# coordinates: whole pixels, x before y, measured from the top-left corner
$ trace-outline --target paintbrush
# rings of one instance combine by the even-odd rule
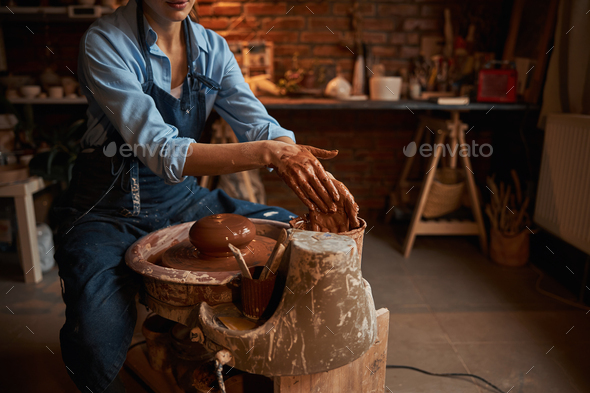
[[[253,279],[251,274],[245,261],[239,249],[230,243],[228,243],[228,246],[234,255],[239,266],[243,276],[249,278],[249,279]]]

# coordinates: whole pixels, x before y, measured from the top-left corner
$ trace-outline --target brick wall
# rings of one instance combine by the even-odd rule
[[[346,46],[354,50],[350,12],[352,1],[283,2],[277,1],[234,1],[200,0],[198,8],[202,25],[218,32],[229,40],[249,40],[262,39],[275,42],[275,76],[280,76],[290,67],[293,53],[299,53],[301,66],[309,67],[314,59],[333,71],[338,65],[350,80],[355,56]],[[407,66],[409,59],[418,55],[421,36],[442,36],[443,11],[446,6],[451,9],[455,26],[464,36],[469,21],[479,21],[483,16],[489,18],[487,24],[482,23],[479,31],[486,34],[485,41],[492,41],[491,46],[495,45],[489,21],[502,13],[502,0],[477,1],[461,0],[393,0],[363,1],[360,6],[364,28],[363,39],[370,54],[383,64],[389,74]],[[478,42],[489,51],[490,42],[483,42],[483,33]]]
[[[283,126],[296,132],[298,142],[328,149],[338,149],[341,153],[333,160],[324,162],[326,168],[347,185],[359,203],[362,217],[375,219],[383,215],[387,209],[388,197],[398,179],[404,160],[402,148],[410,142],[417,126],[417,116],[399,111],[276,110],[270,112]],[[354,50],[350,11],[353,1],[328,0],[312,2],[280,1],[233,1],[199,0],[200,23],[205,27],[215,30],[229,40],[266,40],[275,42],[275,78],[279,78],[291,67],[293,54],[298,51],[300,67],[309,67],[314,61],[326,66],[329,76],[339,66],[350,81],[355,57],[346,46]],[[442,36],[443,11],[446,6],[451,9],[455,31],[464,36],[470,22],[477,23],[477,50],[494,51],[500,36],[496,26],[503,9],[503,0],[474,1],[470,0],[379,0],[360,2],[364,29],[363,40],[367,45],[368,53],[385,66],[387,75],[408,66],[409,60],[420,53],[421,36]],[[285,207],[300,215],[307,210],[275,173],[262,172],[268,196],[268,203]],[[491,161],[487,159],[475,159],[473,163],[478,181],[482,184],[489,171]],[[490,143],[493,126],[489,124],[478,132],[467,135],[481,143]],[[415,178],[421,177],[421,166],[415,165],[412,174]],[[474,117],[471,124],[482,123]]]
[[[351,0],[326,0],[313,2],[254,0],[223,1],[215,0],[197,0],[201,24],[220,33],[228,40],[244,40],[263,39],[275,42],[275,68],[279,76],[291,65],[291,58],[295,52],[299,52],[302,66],[309,66],[315,57],[319,63],[332,68],[339,64],[350,78],[354,56],[345,46],[353,49],[350,9],[353,4]],[[451,9],[455,28],[464,36],[469,22],[477,23],[477,44],[481,50],[495,50],[504,32],[498,26],[507,23],[501,16],[510,0],[488,0],[484,1],[462,0],[371,0],[361,2],[360,9],[363,16],[364,28],[363,39],[370,53],[386,66],[386,72],[390,73],[407,65],[410,58],[419,54],[420,36],[442,36],[443,10],[446,6]],[[43,68],[51,65],[56,67],[58,73],[70,74],[64,66],[76,71],[79,39],[91,22],[85,21],[16,21],[5,15],[2,22],[9,71],[20,74],[39,74]]]
[[[412,140],[418,124],[419,113],[413,114],[408,111],[355,110],[348,111],[334,110],[274,110],[269,113],[278,120],[281,125],[295,132],[299,144],[307,144],[326,149],[339,149],[339,154],[335,159],[323,161],[325,168],[350,189],[361,209],[361,216],[369,220],[382,220],[388,208],[388,197],[398,180],[405,158],[402,149]],[[462,120],[475,128],[467,135],[467,144],[474,140],[477,144],[491,143],[494,149],[494,155],[490,158],[471,158],[476,181],[484,191],[485,177],[491,174],[492,159],[500,159],[496,152],[503,138],[492,139],[493,133],[502,130],[516,135],[515,128],[522,114],[499,113],[493,118],[482,117],[483,113],[471,112],[462,115]],[[276,174],[261,170],[267,193],[268,204],[282,206],[298,214],[306,213],[306,208]],[[410,174],[411,179],[421,179],[428,169],[427,159],[421,160],[416,159]],[[448,114],[438,112],[436,115],[448,118]],[[412,192],[417,194],[419,190],[415,188]]]
[[[362,216],[371,219],[385,213],[387,206],[387,197],[398,178],[404,159],[402,149],[411,139],[417,125],[417,117],[408,112],[316,110],[312,111],[280,110],[270,112],[283,126],[296,132],[298,142],[328,149],[337,149],[341,152],[335,160],[325,162],[327,169],[348,186],[359,202]],[[277,75],[281,75],[289,67],[294,52],[299,52],[302,66],[309,66],[314,59],[332,69],[339,65],[350,77],[354,56],[344,45],[351,47],[350,1],[287,2],[255,1],[232,1],[199,0],[199,10],[202,24],[222,34],[229,40],[267,39],[275,42],[275,67]],[[490,20],[500,23],[497,17],[501,12],[503,0],[472,1],[468,0],[382,0],[361,2],[365,28],[364,38],[370,52],[384,64],[387,74],[407,65],[410,58],[419,53],[420,37],[427,35],[441,36],[443,7],[450,7],[459,32],[464,35],[466,15],[485,15]],[[49,23],[39,22],[7,22],[3,24],[9,70],[15,73],[38,75],[46,66],[54,66],[60,75],[70,75],[66,65],[75,72],[79,39],[88,26],[88,22]],[[281,205],[299,214],[306,212],[304,206],[276,175],[263,172],[269,204]],[[490,142],[492,130],[506,129],[510,121],[500,115],[496,123],[482,121],[474,114],[467,122],[477,128],[467,136],[481,143]],[[479,158],[473,161],[476,178],[481,185],[490,171],[491,160]],[[493,50],[494,41],[477,40],[484,50]],[[45,124],[44,118],[37,107],[37,122]],[[412,175],[419,177],[422,169],[416,165]],[[25,29],[25,24],[34,31],[34,35]],[[59,110],[69,113],[69,109],[60,106]],[[489,27],[482,26],[480,30],[490,32]]]

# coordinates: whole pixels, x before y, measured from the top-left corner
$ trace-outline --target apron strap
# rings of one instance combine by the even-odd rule
[[[138,216],[141,210],[140,198],[139,177],[139,161],[135,157],[131,159],[130,168],[127,172],[130,172],[129,180],[130,184],[130,188],[132,199],[132,212],[125,208],[122,208],[120,212],[121,215],[127,217]]]

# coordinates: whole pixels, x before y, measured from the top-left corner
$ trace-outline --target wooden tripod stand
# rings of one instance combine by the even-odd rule
[[[421,189],[416,206],[413,212],[409,229],[404,242],[403,251],[404,257],[408,257],[411,252],[416,236],[421,235],[478,235],[482,252],[487,253],[487,238],[471,164],[469,156],[465,154],[459,154],[459,147],[465,143],[465,132],[467,125],[459,120],[459,111],[451,111],[451,120],[446,122],[446,129],[436,129],[434,150],[428,166],[429,170],[423,180]],[[452,220],[423,220],[422,215],[434,179],[435,173],[444,149],[443,142],[448,138],[450,151],[457,152],[449,157],[449,165],[452,169],[457,167],[458,158],[462,161],[461,163],[465,168],[465,173],[474,221]],[[406,179],[410,171],[414,158],[408,156],[397,188],[403,190],[408,184]],[[424,131],[424,127],[422,123],[414,139],[417,145],[421,142]]]

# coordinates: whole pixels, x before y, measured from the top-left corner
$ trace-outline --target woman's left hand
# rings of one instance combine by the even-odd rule
[[[279,175],[311,211],[333,212],[337,210],[336,202],[340,201],[340,194],[318,159],[332,159],[339,153],[335,151],[330,151],[317,148],[311,146],[290,144],[278,141],[269,141],[271,145],[270,152],[270,167],[275,168]]]
[[[340,195],[340,199],[337,203],[337,211],[333,213],[324,213],[316,211],[310,211],[309,216],[310,226],[312,231],[320,231],[336,233],[346,232],[361,226],[358,216],[359,207],[355,201],[353,196],[344,184],[334,178],[330,172],[326,172],[336,187]]]

